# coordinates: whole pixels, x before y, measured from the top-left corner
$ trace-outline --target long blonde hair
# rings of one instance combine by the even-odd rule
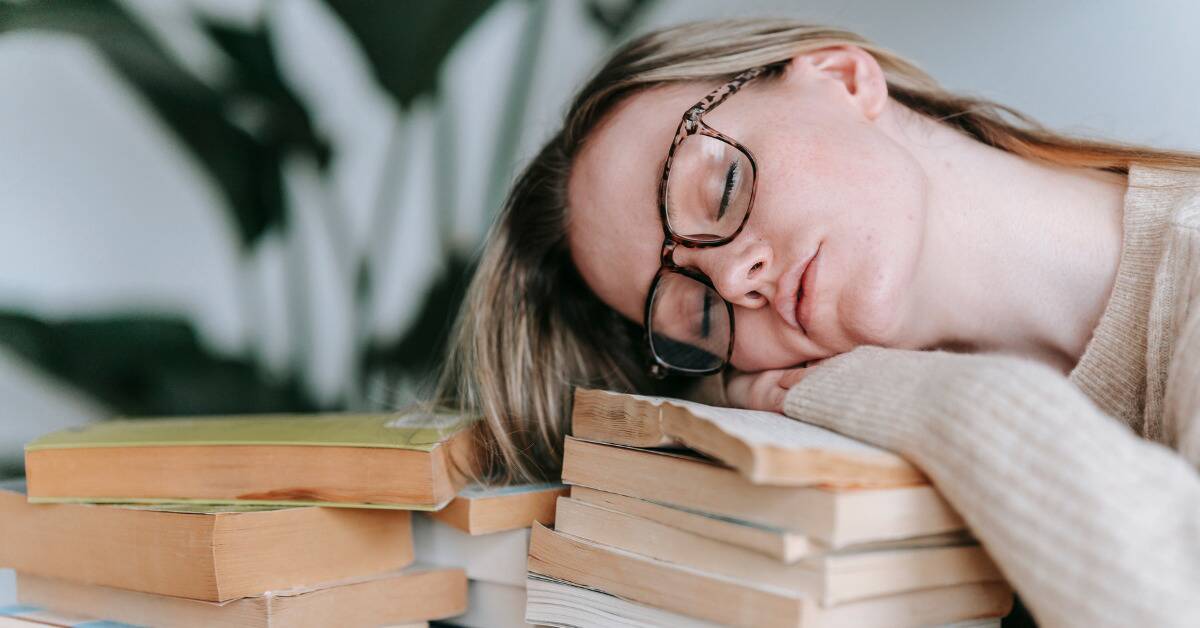
[[[1132,162],[1162,167],[1200,169],[1200,155],[1073,137],[1054,132],[1012,109],[990,101],[948,92],[917,66],[851,32],[782,19],[696,22],[649,33],[622,46],[575,97],[562,125],[520,175],[490,231],[452,333],[449,352],[431,401],[443,409],[480,417],[478,475],[489,481],[514,482],[556,478],[560,469],[563,441],[569,422],[573,386],[586,386],[649,394],[682,394],[690,383],[670,379],[658,381],[646,376],[640,326],[621,317],[592,294],[576,271],[567,248],[564,219],[567,211],[566,187],[572,163],[586,137],[619,102],[641,91],[666,84],[690,82],[717,83],[755,66],[780,67],[797,54],[837,45],[856,45],[871,54],[885,72],[890,98],[918,113],[946,124],[984,143],[1027,158],[1060,165],[1100,169],[1125,174]]]

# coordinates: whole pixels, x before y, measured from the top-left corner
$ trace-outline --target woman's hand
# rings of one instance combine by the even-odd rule
[[[726,377],[726,397],[732,407],[775,412],[782,412],[784,398],[788,390],[796,383],[802,380],[809,368],[798,367],[791,369],[782,369],[743,373],[732,369]]]

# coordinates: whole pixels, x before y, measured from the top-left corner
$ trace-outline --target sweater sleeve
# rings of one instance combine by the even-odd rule
[[[786,393],[785,414],[894,450],[919,466],[963,517],[1042,626],[1200,626],[1200,476],[1178,453],[1143,439],[1103,412],[1061,374],[1034,362],[1013,357],[862,347],[823,362]]]

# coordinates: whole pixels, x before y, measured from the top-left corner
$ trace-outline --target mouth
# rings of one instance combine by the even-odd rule
[[[820,250],[820,244],[811,257],[788,272],[780,281],[780,286],[790,286],[790,292],[776,304],[776,308],[785,322],[791,326],[807,333],[801,317],[801,306],[806,303],[804,286],[809,275],[808,271]]]
[[[811,310],[810,304],[814,295],[814,286],[816,271],[814,267],[822,245],[818,245],[817,249],[809,261],[805,263],[805,268],[799,280],[795,309],[795,314],[798,326],[808,335],[807,330],[810,324],[809,317]]]

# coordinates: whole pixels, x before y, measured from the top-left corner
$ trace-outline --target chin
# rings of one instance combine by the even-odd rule
[[[766,358],[762,356],[754,357],[735,356],[730,361],[730,365],[735,369],[739,371],[749,373],[767,370],[784,369],[796,366],[795,362]]]
[[[868,345],[886,347],[896,347],[902,345],[901,320],[902,309],[899,297],[888,292],[874,294],[869,297],[856,300],[852,306],[844,309],[842,317],[842,324],[851,345],[846,351],[855,346]]]
[[[784,350],[780,343],[772,342],[768,344],[749,344],[736,346],[730,361],[731,366],[742,372],[755,372],[769,370],[794,368],[803,362],[802,358]]]

